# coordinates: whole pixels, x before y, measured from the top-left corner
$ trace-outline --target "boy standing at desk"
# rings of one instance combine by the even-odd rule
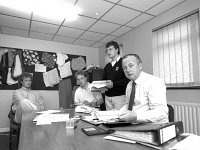
[[[127,79],[123,71],[122,66],[122,59],[119,54],[120,54],[120,51],[118,43],[114,41],[112,41],[106,44],[106,52],[108,56],[111,60],[111,62],[106,65],[104,69],[103,74],[102,80],[107,80],[106,86],[108,89],[109,90],[105,92],[105,100],[106,110],[118,110],[124,105],[126,100],[125,97],[125,90],[127,85],[129,81],[129,79]]]

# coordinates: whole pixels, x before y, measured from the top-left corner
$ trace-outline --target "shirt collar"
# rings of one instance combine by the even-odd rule
[[[92,86],[88,81],[87,85],[87,89],[84,88],[80,86],[80,88],[85,90],[90,89],[90,91]]]
[[[142,71],[139,76],[135,81],[136,84],[139,85],[140,85],[140,84],[142,81],[144,76],[144,72]]]
[[[119,61],[121,57],[119,55],[116,60],[112,61],[113,60],[109,61],[112,63],[113,62],[118,62]]]
[[[30,91],[31,89],[32,88],[28,88],[22,87],[20,88],[26,91]]]

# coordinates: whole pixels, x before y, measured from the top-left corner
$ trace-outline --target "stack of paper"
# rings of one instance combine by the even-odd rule
[[[119,111],[96,111],[95,114],[96,116],[100,121],[109,122],[113,121],[114,122],[119,119],[119,116],[121,112]]]
[[[58,113],[62,111],[60,110],[49,110],[45,111],[40,111],[35,113],[43,114],[47,114]]]
[[[106,87],[106,80],[101,80],[103,81],[94,81],[91,83],[93,87],[99,88]]]
[[[69,120],[69,114],[52,114],[44,113],[46,114],[42,114],[38,116],[36,116],[36,117],[33,121],[37,122],[36,123],[36,125],[40,125],[51,124],[53,122],[62,122],[68,120]]]

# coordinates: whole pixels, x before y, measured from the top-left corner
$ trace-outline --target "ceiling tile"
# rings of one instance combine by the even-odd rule
[[[141,24],[153,18],[152,16],[145,14],[143,14],[133,20],[127,24],[126,25],[134,28],[135,27],[136,27]]]
[[[79,39],[77,40],[72,44],[87,46],[91,46],[94,42],[95,43],[94,41],[88,41]]]
[[[99,42],[103,42],[108,43],[108,42],[113,40],[117,38],[116,36],[111,36],[109,35],[107,36]]]
[[[13,35],[17,36],[28,37],[28,31],[24,30],[17,29],[4,27],[1,27],[2,33],[4,34]]]
[[[15,9],[10,8],[2,6],[0,6],[0,13],[9,15],[14,16],[20,17],[28,19],[32,18],[31,17],[31,12],[27,12],[19,11]]]
[[[81,12],[82,10],[81,14],[87,16],[93,17],[95,18],[99,18],[109,10],[114,4],[101,0],[78,0],[77,4],[75,5],[82,9]]]
[[[104,36],[105,38],[105,34],[101,34],[87,31],[88,32],[86,32],[79,38],[83,39],[95,41],[97,41],[103,38]]]
[[[72,28],[65,27],[61,27],[58,32],[57,35],[60,35],[68,37],[72,37],[76,38],[80,36],[84,31],[85,30],[81,30]]]
[[[58,25],[61,25],[62,21],[63,23],[64,18],[60,20],[51,19],[39,16],[40,15],[35,15],[33,12],[33,16],[32,20],[34,20],[44,22],[50,23]]]
[[[95,31],[96,32],[108,34],[112,32],[121,26],[116,24],[115,24],[99,20],[98,22],[94,24],[91,28],[88,29],[91,31]]]
[[[141,14],[140,12],[132,10],[131,9],[120,6],[116,5],[118,6],[116,6],[112,9],[104,16],[103,15],[102,20],[104,20],[108,21],[113,22],[124,25],[126,23],[140,14]]]
[[[53,35],[41,33],[34,32],[30,32],[30,33],[29,37],[32,38],[45,40],[49,40],[50,41],[52,39]]]
[[[174,6],[175,6],[180,3],[184,1],[185,0],[166,0],[164,1],[158,5],[147,11],[149,13],[154,15],[158,15],[163,12],[166,11]]]
[[[38,32],[51,34],[55,34],[59,27],[60,26],[50,24],[44,23],[33,21],[32,22],[31,27],[31,31],[37,31]]]
[[[162,0],[123,0],[118,3],[122,5],[123,5],[127,7],[128,7],[138,10],[142,11],[146,11],[147,10],[161,1]]]
[[[87,17],[79,16],[77,20],[72,22],[66,21],[65,22],[63,25],[64,26],[75,27],[73,28],[87,29],[97,20],[95,19],[89,18]]]
[[[13,17],[2,15],[0,13],[0,25],[3,26],[14,28],[23,29],[28,30],[29,28],[30,21],[26,20],[27,19],[24,19]]]
[[[70,43],[70,44],[76,39],[62,36],[55,36],[53,40],[53,41],[65,43]]]
[[[93,43],[92,47],[97,48],[98,48],[104,45],[106,43],[102,43],[98,42],[94,44]]]
[[[121,0],[106,0],[114,3],[116,3]]]
[[[116,32],[110,33],[115,36],[120,36],[125,33],[131,30],[132,28],[124,26],[122,26],[122,27],[115,31]]]

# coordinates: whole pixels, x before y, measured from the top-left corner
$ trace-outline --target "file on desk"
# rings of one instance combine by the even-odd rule
[[[116,132],[110,135],[122,138],[139,142],[149,143],[155,145],[160,145],[181,134],[182,132],[183,134],[183,123],[180,121],[176,122],[174,122],[158,124],[152,123],[140,124],[126,128],[121,128],[121,130],[116,130]]]

